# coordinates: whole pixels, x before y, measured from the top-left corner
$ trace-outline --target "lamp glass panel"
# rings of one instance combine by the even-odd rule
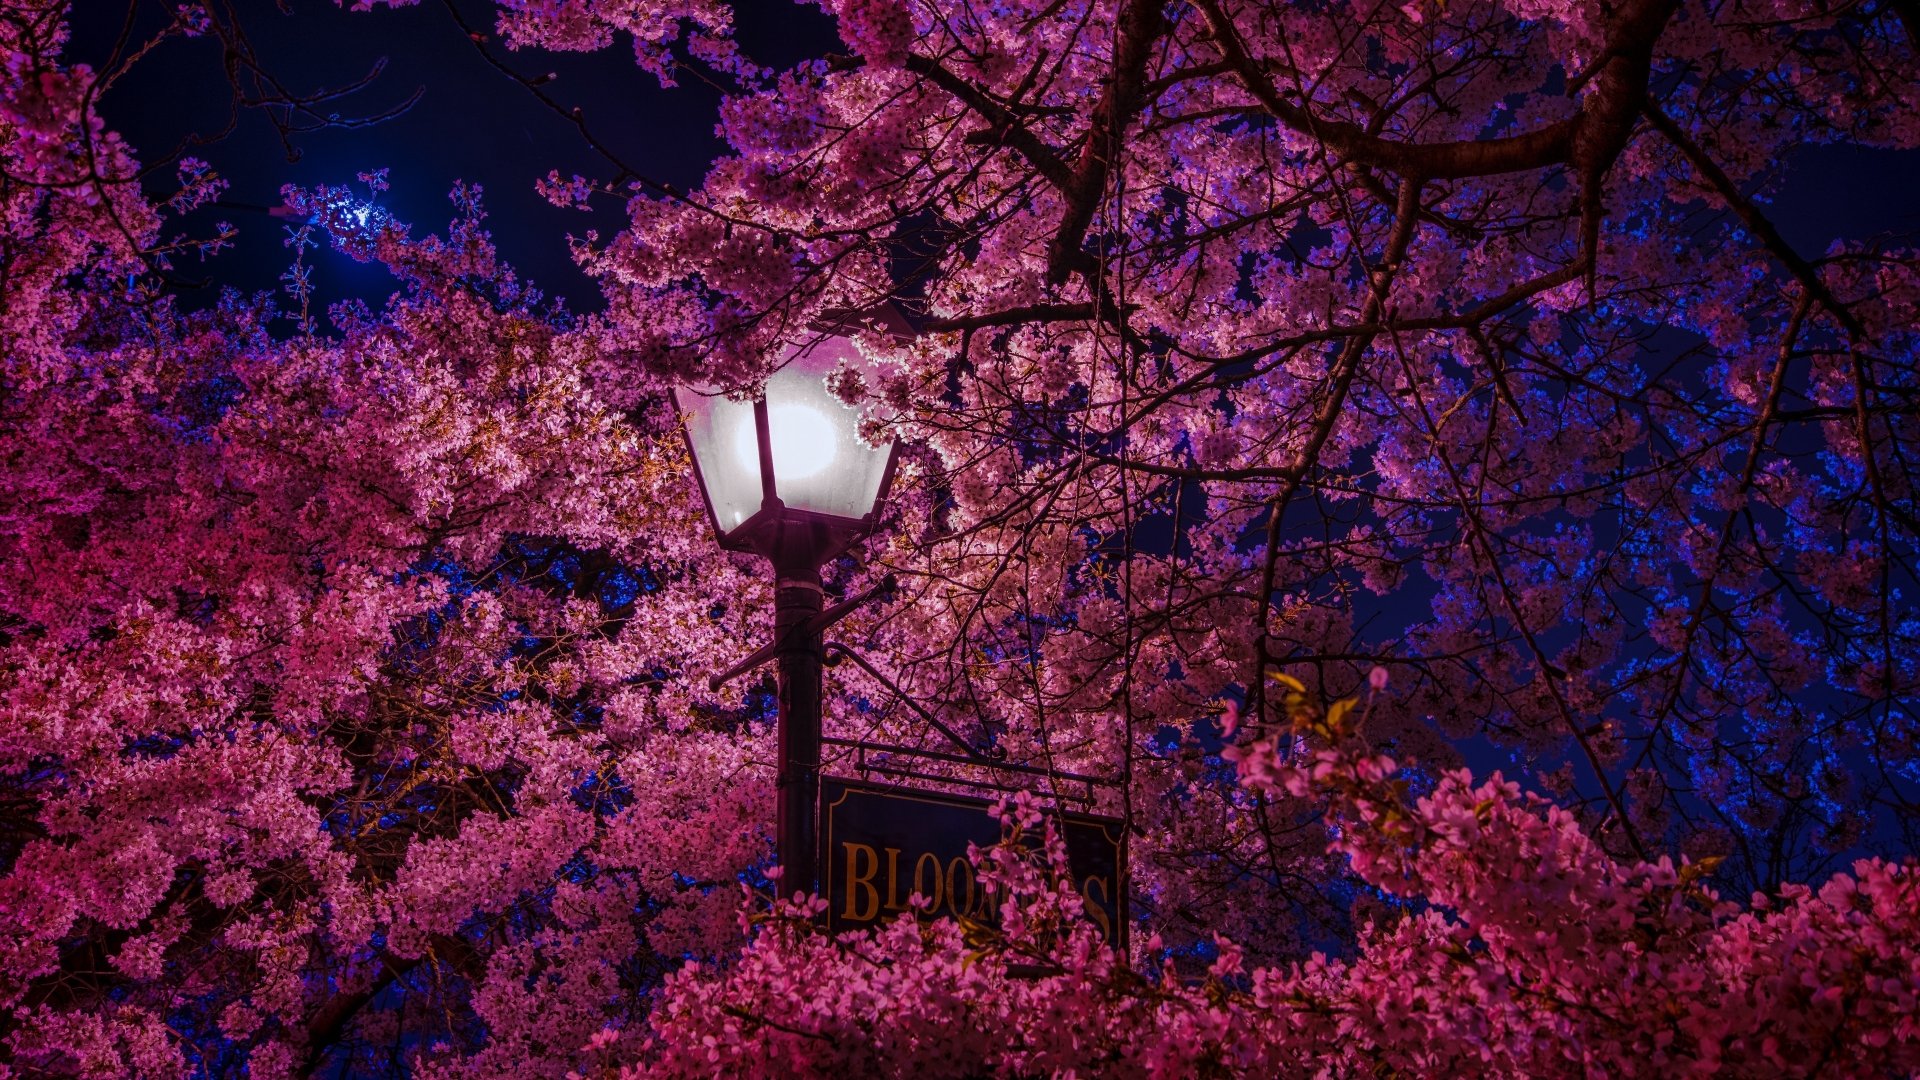
[[[874,509],[891,452],[891,441],[874,447],[862,441],[858,431],[860,411],[844,404],[827,389],[825,377],[843,364],[859,372],[869,366],[849,337],[835,336],[789,350],[784,366],[768,380],[766,394],[777,494],[785,505],[797,509],[858,520]],[[756,449],[750,409],[746,410],[748,432],[739,439],[732,453],[738,465]]]
[[[699,468],[700,477],[721,533],[731,532],[761,508],[762,502],[762,482],[759,471],[754,430],[754,413],[752,401],[734,401],[715,393],[680,388],[675,393],[676,406],[685,418],[689,440]],[[749,453],[745,455],[738,453],[738,444],[743,437]]]

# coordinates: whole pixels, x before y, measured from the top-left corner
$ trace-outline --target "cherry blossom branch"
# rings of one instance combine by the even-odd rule
[[[1071,272],[1091,269],[1080,246],[1107,187],[1108,176],[1124,152],[1121,141],[1138,110],[1148,99],[1141,91],[1152,48],[1164,29],[1163,0],[1126,0],[1116,19],[1112,66],[1101,97],[1093,109],[1079,159],[1062,191],[1065,204],[1060,223],[1047,249],[1047,281],[1056,286],[1064,284]]]
[[[1327,388],[1319,402],[1305,437],[1280,475],[1280,490],[1266,502],[1267,513],[1253,676],[1248,689],[1254,716],[1264,715],[1268,666],[1281,660],[1271,652],[1272,597],[1276,581],[1283,518],[1287,507],[1339,421],[1348,390],[1375,335],[1360,335],[1347,340],[1330,371]],[[1393,222],[1380,260],[1370,269],[1370,292],[1359,316],[1363,324],[1377,321],[1385,309],[1388,293],[1418,229],[1420,182],[1410,178],[1401,180]]]

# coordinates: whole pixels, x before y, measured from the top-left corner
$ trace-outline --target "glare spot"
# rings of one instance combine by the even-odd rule
[[[802,479],[819,473],[833,462],[837,451],[837,434],[831,421],[815,408],[797,403],[773,406],[769,411],[769,428],[777,479]],[[735,441],[737,458],[742,468],[753,474],[758,474],[758,450],[753,417],[749,411],[737,429]]]

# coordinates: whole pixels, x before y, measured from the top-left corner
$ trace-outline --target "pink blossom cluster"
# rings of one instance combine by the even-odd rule
[[[758,70],[742,56],[732,39],[732,13],[729,5],[711,0],[611,0],[499,0],[496,26],[512,49],[541,48],[564,51],[592,51],[610,46],[621,32],[631,36],[635,63],[665,86],[678,85],[675,72],[684,61],[675,50],[683,46],[687,57],[731,74],[749,76]]]
[[[834,940],[817,931],[803,910],[775,906],[738,962],[713,970],[690,968],[671,978],[643,1039],[608,1033],[589,1047],[601,1065],[583,1076],[937,1076],[1015,1075],[1200,1076],[1458,1075],[1799,1076],[1904,1074],[1920,1067],[1920,880],[1915,867],[1868,858],[1816,889],[1791,885],[1742,909],[1705,886],[1700,864],[1617,862],[1562,810],[1497,776],[1477,785],[1464,770],[1446,774],[1432,793],[1409,802],[1392,763],[1356,745],[1332,745],[1277,773],[1247,772],[1250,784],[1327,798],[1343,825],[1336,843],[1362,878],[1394,901],[1363,931],[1356,955],[1252,967],[1232,941],[1216,939],[1205,967],[1144,944],[1160,975],[1141,976],[1076,927],[1057,943],[1040,934],[1073,925],[1047,890],[1044,861],[1002,878],[1010,899],[1002,926],[975,930],[903,917],[882,931]],[[1247,760],[1277,753],[1271,737],[1249,744]]]

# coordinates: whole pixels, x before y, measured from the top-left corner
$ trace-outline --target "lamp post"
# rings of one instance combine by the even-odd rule
[[[862,442],[857,430],[858,414],[829,393],[824,378],[839,366],[864,363],[849,336],[833,333],[790,349],[759,400],[744,402],[693,389],[676,390],[674,396],[710,519],[721,548],[758,554],[771,561],[775,576],[775,630],[773,642],[713,683],[770,659],[777,660],[779,695],[778,725],[777,836],[783,892],[816,891],[815,822],[818,801],[822,698],[822,631],[852,606],[825,611],[820,568],[872,529],[892,478],[896,455],[893,442],[877,447]]]

